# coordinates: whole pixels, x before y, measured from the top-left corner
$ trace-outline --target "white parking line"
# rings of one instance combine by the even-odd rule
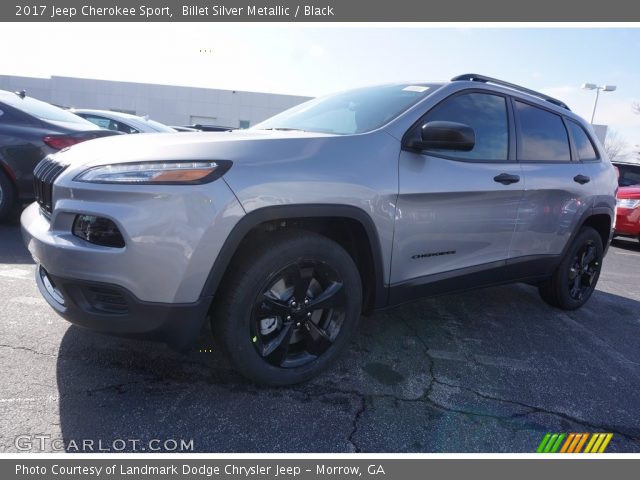
[[[616,254],[624,255],[635,256],[640,256],[640,254],[636,253],[629,252],[625,252],[615,251]]]
[[[50,395],[50,396],[39,397],[23,398],[19,397],[15,398],[0,398],[0,404],[5,403],[21,403],[44,402],[58,402],[59,396]]]

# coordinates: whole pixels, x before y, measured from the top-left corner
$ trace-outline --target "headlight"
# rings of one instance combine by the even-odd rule
[[[632,209],[637,208],[640,204],[640,199],[618,199],[617,202],[617,207],[620,208]]]
[[[94,167],[84,171],[75,177],[75,181],[94,183],[123,184],[200,184],[210,182],[222,176],[231,166],[231,161],[168,161],[164,162],[146,162],[117,164]]]

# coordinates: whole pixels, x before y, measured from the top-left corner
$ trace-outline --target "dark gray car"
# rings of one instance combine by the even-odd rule
[[[34,167],[47,155],[74,144],[96,138],[113,135],[118,133],[102,129],[91,123],[58,107],[28,96],[25,92],[12,92],[0,90],[0,222],[13,213],[14,207],[17,203],[24,204],[34,200],[33,175]]]
[[[312,100],[248,129],[217,133],[134,135],[95,141],[47,158],[36,170],[40,196],[21,216],[25,240],[38,265],[36,282],[50,305],[69,321],[101,332],[160,339],[183,349],[197,336],[209,314],[216,337],[241,373],[260,383],[281,385],[307,380],[328,365],[346,346],[361,316],[420,297],[522,280],[539,286],[543,300],[559,308],[574,309],[586,303],[596,285],[614,222],[616,173],[589,125],[558,100],[511,84],[478,75],[463,75],[445,83],[407,83],[363,88]]]

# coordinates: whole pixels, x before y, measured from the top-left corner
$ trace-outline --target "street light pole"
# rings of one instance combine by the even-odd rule
[[[591,118],[591,124],[593,124],[596,110],[598,102],[599,96],[600,91],[610,92],[615,91],[617,87],[613,85],[603,85],[599,86],[595,84],[590,83],[586,83],[582,85],[582,89],[592,90],[596,90],[596,94],[593,107]]]
[[[593,124],[596,110],[599,97],[599,94],[601,89],[600,88],[596,88],[596,94],[593,107],[592,112],[590,123]]]

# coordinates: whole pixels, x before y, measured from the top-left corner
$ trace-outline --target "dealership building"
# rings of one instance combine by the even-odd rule
[[[0,75],[0,89],[11,91],[25,90],[27,95],[65,108],[71,107],[110,110],[130,113],[142,116],[147,115],[153,119],[169,125],[209,124],[239,128],[246,128],[280,112],[309,99],[309,97],[253,92],[114,81],[87,79],[58,76],[42,78]]]

